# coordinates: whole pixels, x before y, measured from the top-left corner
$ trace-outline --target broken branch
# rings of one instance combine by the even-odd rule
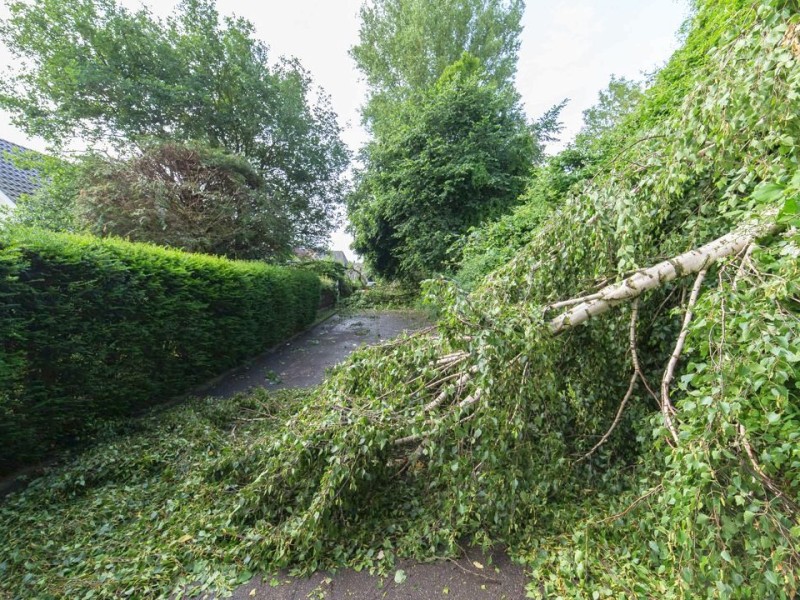
[[[632,354],[632,361],[635,368],[630,380],[629,386],[620,404],[614,419],[611,425],[607,431],[601,438],[578,462],[588,459],[599,447],[605,443],[615,429],[619,422],[626,406],[633,393],[640,371],[638,365],[638,359],[636,355],[636,326],[638,315],[638,297],[633,302],[629,334],[629,343]]]
[[[693,314],[693,309],[697,301],[701,287],[707,271],[704,269],[699,272],[692,289],[685,313],[681,329],[674,349],[669,361],[662,380],[661,391],[661,409],[666,424],[676,445],[678,444],[678,439],[677,430],[672,420],[672,416],[674,409],[669,397],[669,387],[673,378],[675,368],[683,349],[688,330]]]
[[[555,335],[584,322],[590,318],[607,312],[610,308],[631,300],[676,278],[697,273],[723,258],[740,252],[757,238],[777,231],[780,225],[772,220],[770,212],[765,223],[749,223],[724,236],[697,248],[638,272],[618,283],[607,287],[600,291],[597,298],[583,302],[553,319],[549,323],[551,332]]]

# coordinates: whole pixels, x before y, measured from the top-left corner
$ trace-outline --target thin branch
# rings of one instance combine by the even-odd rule
[[[633,302],[631,314],[631,319],[629,331],[629,345],[631,350],[634,367],[634,371],[630,381],[629,386],[619,406],[614,419],[610,427],[601,438],[578,462],[588,459],[595,451],[607,441],[618,424],[626,406],[633,393],[640,371],[638,367],[638,360],[636,356],[636,325],[638,317],[638,297]]]
[[[465,358],[469,357],[469,353],[464,351],[457,351],[450,354],[443,356],[436,360],[435,365],[437,367],[448,367],[459,362]]]
[[[798,511],[798,505],[793,501],[791,497],[787,496],[783,491],[763,470],[759,465],[751,446],[747,438],[745,427],[740,423],[738,428],[742,445],[754,471],[762,481],[766,487],[772,491],[776,496],[788,504],[794,511]]]
[[[410,435],[395,439],[392,443],[396,447],[418,442],[423,442],[438,432],[438,428],[442,423],[443,419],[434,422],[434,428],[428,431],[422,433]],[[478,402],[482,395],[481,390],[477,389],[474,393],[463,400],[458,405],[458,409],[464,409]],[[461,419],[454,424],[459,425],[474,417],[476,413],[472,413]]]
[[[635,319],[638,319],[638,297],[637,297],[632,308],[632,316],[631,327],[629,333],[629,347],[631,354],[631,359],[635,372],[641,380],[645,388],[658,404],[659,401],[657,396],[650,386],[642,370],[638,355],[636,340],[636,324]]]
[[[576,463],[581,462],[591,457],[594,452],[607,441],[619,422],[626,406],[635,388],[636,383],[638,379],[638,373],[635,370],[630,380],[629,386],[619,406],[614,419],[611,425],[604,435],[601,438],[586,454],[576,461]]]
[[[449,390],[446,388],[440,392],[435,399],[423,407],[423,414],[432,411],[444,402],[448,395]],[[465,384],[469,381],[471,377],[469,372],[465,372],[460,375],[455,385],[458,390],[462,389]]]
[[[683,349],[688,332],[688,328],[693,315],[693,309],[697,301],[701,287],[707,272],[704,268],[698,274],[692,289],[685,313],[682,326],[674,349],[664,373],[661,386],[661,409],[666,424],[676,445],[678,444],[678,434],[672,419],[674,409],[669,397],[669,388],[674,376],[674,371]]]
[[[465,573],[479,578],[490,583],[497,584],[502,583],[498,580],[468,569],[464,567],[456,560],[452,558],[447,558],[448,561],[452,563],[461,570]]]
[[[584,302],[588,302],[599,298],[602,296],[602,292],[597,292],[592,294],[580,297],[573,298],[553,303],[547,306],[545,310],[555,310],[569,306],[572,306]]]
[[[750,243],[747,247],[745,251],[742,259],[733,280],[734,287],[736,287],[740,278],[744,275],[746,267],[751,264],[750,258],[755,248],[755,244]]]
[[[482,389],[478,388],[469,396],[460,402],[458,406],[462,409],[468,407],[477,402],[481,399],[482,393]]]
[[[416,442],[421,441],[430,434],[411,434],[413,435],[406,436],[396,439],[391,443],[395,446],[401,446]]]
[[[462,376],[462,373],[458,372],[455,372],[440,378],[429,383],[425,384],[424,389],[437,389],[447,382]]]
[[[649,497],[662,490],[662,484],[659,484],[638,498],[622,511],[599,521],[595,522],[595,524],[604,524],[618,519],[626,515],[643,501]]]

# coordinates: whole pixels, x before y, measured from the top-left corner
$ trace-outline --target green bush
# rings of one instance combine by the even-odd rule
[[[321,300],[321,306],[327,305],[325,303],[336,304],[340,300],[349,297],[354,291],[352,283],[347,275],[348,269],[340,263],[330,259],[323,259],[321,260],[307,260],[293,264],[292,266],[312,272],[319,276],[323,281],[323,297]],[[331,292],[334,296],[332,301],[327,297],[326,286],[327,288],[326,280],[332,287]]]
[[[334,307],[338,304],[340,297],[337,282],[325,276],[320,276],[321,288],[321,292],[319,306],[320,309],[326,309]]]
[[[298,331],[314,321],[320,296],[319,277],[306,271],[186,253],[143,244],[26,229],[0,231],[0,448],[0,473],[40,457],[53,448],[74,443],[92,431],[100,420],[123,416],[187,390],[192,385],[220,373]]]

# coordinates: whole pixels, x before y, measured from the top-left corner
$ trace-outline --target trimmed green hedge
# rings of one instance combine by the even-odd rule
[[[93,430],[103,419],[123,416],[182,392],[277,343],[313,322],[321,294],[318,276],[306,271],[187,253],[143,244],[25,229],[0,231],[0,473],[39,458],[55,447],[69,445]]]

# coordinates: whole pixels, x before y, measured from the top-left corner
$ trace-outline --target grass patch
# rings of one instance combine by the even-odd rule
[[[237,528],[230,519],[240,500],[239,489],[244,480],[256,476],[247,470],[248,458],[268,445],[272,434],[314,391],[283,390],[273,393],[262,391],[225,400],[198,400],[127,421],[122,434],[118,430],[89,450],[70,459],[0,505],[0,597],[57,598],[161,597],[185,589],[193,582],[203,582],[193,590],[226,589],[249,580],[261,565],[254,549],[260,538],[255,528]]]

